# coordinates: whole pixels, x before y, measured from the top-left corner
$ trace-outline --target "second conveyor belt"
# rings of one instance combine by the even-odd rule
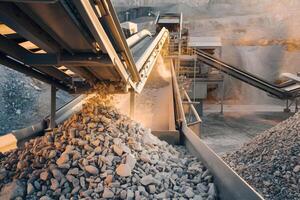
[[[198,60],[199,60],[204,63],[211,67],[215,68],[237,79],[255,87],[268,93],[280,99],[293,99],[300,96],[300,85],[299,85],[291,90],[285,89],[285,87],[281,87],[277,85],[271,83],[255,75],[248,72],[242,70],[236,67],[226,63],[200,50],[195,50]]]

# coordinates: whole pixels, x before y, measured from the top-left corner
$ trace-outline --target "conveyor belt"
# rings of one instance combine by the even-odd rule
[[[196,54],[197,54],[199,60],[200,60],[211,67],[218,69],[227,74],[237,79],[255,87],[264,91],[280,99],[292,99],[297,97],[300,96],[300,87],[298,86],[294,87],[290,90],[287,88],[275,85],[255,75],[240,69],[215,58],[212,56],[200,50],[196,50]]]
[[[153,42],[154,38],[152,37],[147,37],[140,42],[131,48],[131,51],[135,62],[137,62],[143,55],[143,54],[145,51],[150,45]]]
[[[127,43],[111,2],[107,0],[99,1],[78,0],[74,1],[50,1],[45,0],[37,1],[27,1],[11,0],[13,1],[0,1],[0,63],[33,77],[54,85],[69,92],[75,92],[80,93],[99,82],[105,82],[116,83],[123,86],[125,90],[131,88],[137,92],[140,92],[152,68],[150,66],[155,62],[163,44],[165,43],[168,32],[165,28],[155,36],[146,36],[151,33],[144,30],[133,47],[132,51]],[[158,41],[155,37],[159,37]]]

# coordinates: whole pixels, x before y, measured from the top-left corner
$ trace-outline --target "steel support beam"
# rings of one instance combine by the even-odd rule
[[[30,52],[24,48],[15,43],[15,42],[0,34],[0,51],[20,61],[24,63],[25,61],[26,56],[29,56],[30,54]],[[1,2],[0,4],[1,6]]]
[[[29,40],[42,49],[48,52],[48,53],[53,52],[59,52],[60,47],[54,39],[45,32],[36,24],[20,9],[15,5],[12,3],[5,2],[1,2],[0,5],[0,20],[6,24],[15,31],[21,35],[25,38]]]
[[[94,54],[88,53],[79,53],[81,54],[76,54],[72,55],[68,54],[63,54],[59,55],[53,54],[32,54],[26,57],[24,60],[25,63],[32,66],[49,66],[53,65],[58,66],[75,66],[100,67],[113,67],[113,64],[110,59],[107,55],[101,55],[101,56]]]
[[[9,39],[2,35],[0,35],[0,52],[2,51],[3,53],[8,55],[21,62],[31,66],[35,66],[39,69],[38,70],[51,76],[52,76],[61,81],[67,82],[69,85],[72,81],[72,78],[61,71],[52,65],[55,63],[58,63],[57,59],[57,55],[53,54],[36,54],[32,53],[26,49],[17,44],[13,41],[9,40]],[[43,64],[48,63],[45,67],[40,67],[43,62]],[[36,63],[39,65],[32,65],[32,63]]]
[[[74,89],[67,85],[65,85],[61,83],[57,80],[52,77],[49,76],[41,73],[36,70],[11,59],[6,57],[6,55],[0,54],[0,63],[5,66],[10,68],[27,75],[37,79],[43,82],[47,83],[51,85],[55,85],[58,88],[64,90],[68,92],[74,92]]]
[[[99,20],[103,23],[108,25],[103,28],[107,28],[106,33],[110,35],[116,40],[113,44],[116,50],[117,49],[121,53],[126,63],[126,65],[131,74],[132,78],[133,81],[136,82],[141,80],[139,73],[136,66],[131,52],[128,45],[127,44],[125,37],[121,28],[120,23],[118,19],[112,4],[111,1],[103,0],[104,1],[96,0],[96,3],[103,17]]]
[[[51,107],[50,122],[49,127],[50,129],[54,129],[56,126],[55,117],[56,119],[56,87],[53,85],[51,85]]]
[[[60,66],[64,65],[79,66],[94,66],[113,67],[113,64],[110,59],[108,55],[99,55],[92,53],[83,53],[75,54],[71,55],[66,53],[62,54],[58,54],[48,53],[44,54],[40,53],[36,54],[31,52],[2,35],[0,35],[0,51],[1,51],[10,56],[28,65],[33,66],[53,66],[51,65]]]
[[[126,69],[123,62],[115,50],[110,40],[98,18],[92,6],[90,1],[80,0],[73,2],[80,13],[85,22],[89,28],[93,36],[98,44],[100,44],[102,50],[109,55],[109,56],[123,80],[124,82],[128,82],[130,78],[129,74]]]
[[[134,90],[131,90],[130,93],[130,118],[133,119],[134,119],[135,115],[135,106],[136,98],[136,94]]]
[[[91,72],[83,67],[79,66],[80,67],[70,67],[69,65],[68,69],[69,69],[83,78],[86,79],[87,82],[91,84],[92,84],[96,83],[97,79]]]

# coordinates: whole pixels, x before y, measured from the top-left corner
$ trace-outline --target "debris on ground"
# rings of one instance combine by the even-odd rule
[[[131,120],[114,109],[110,104],[111,96],[104,94],[97,94],[86,102],[80,112],[74,115],[57,128],[41,137],[29,140],[22,148],[4,154],[0,160],[0,199],[79,199],[83,198],[88,199],[164,199],[168,198],[183,199],[213,199],[217,197],[212,175],[198,159],[188,154],[185,148],[172,146],[152,135],[150,130]],[[104,87],[100,90],[107,91]]]
[[[239,150],[225,156],[224,155],[224,160],[240,175],[251,185],[267,199],[278,200],[288,199],[293,200],[300,199],[300,111],[298,113],[286,120],[280,123],[274,127],[266,131],[254,138],[251,142],[247,143]]]

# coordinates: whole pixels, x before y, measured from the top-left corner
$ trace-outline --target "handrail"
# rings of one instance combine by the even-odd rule
[[[175,71],[174,69],[173,62],[171,68],[172,74],[172,78],[174,94],[176,108],[177,122],[181,123],[183,122],[187,123],[187,121],[186,119],[183,105],[187,103],[189,104],[189,107],[191,110],[196,119],[196,121],[188,123],[188,126],[192,126],[201,123],[202,121],[190,98],[187,93],[184,89],[182,90],[183,94],[187,100],[187,102],[183,102],[181,96],[180,91],[181,91],[178,85],[178,84]]]
[[[183,104],[181,98],[179,87],[177,81],[176,74],[174,68],[173,62],[171,62],[171,69],[172,77],[173,89],[175,105],[176,117],[177,124],[178,123],[180,124],[186,121],[184,111]]]
[[[214,176],[214,181],[217,187],[220,199],[233,200],[263,200],[263,197],[258,193],[244,180],[233,170],[212,150],[206,145],[194,131],[190,128],[191,124],[187,124],[184,114],[183,103],[180,95],[180,91],[178,85],[175,72],[173,65],[172,66],[172,76],[174,96],[177,119],[181,123],[179,128],[182,134],[181,138],[183,142],[189,151],[201,160]],[[186,97],[188,97],[187,93],[184,91]],[[190,97],[186,99],[190,101]]]
[[[186,91],[185,89],[184,91],[184,95],[186,99],[187,99],[190,104],[190,106],[189,104],[191,110],[192,110],[193,115],[195,116],[196,120],[195,122],[191,122],[186,125],[190,126],[195,125],[201,123],[202,123],[202,121],[197,111],[192,103],[192,102],[189,96]]]
[[[182,123],[182,131],[184,135],[185,139],[185,145],[189,150],[192,153],[200,159],[210,171],[214,176],[214,181],[217,186],[218,191],[220,199],[231,200],[241,200],[239,199],[248,200],[263,200],[263,197],[258,193],[242,178],[233,170],[212,150],[191,130],[186,123]]]

